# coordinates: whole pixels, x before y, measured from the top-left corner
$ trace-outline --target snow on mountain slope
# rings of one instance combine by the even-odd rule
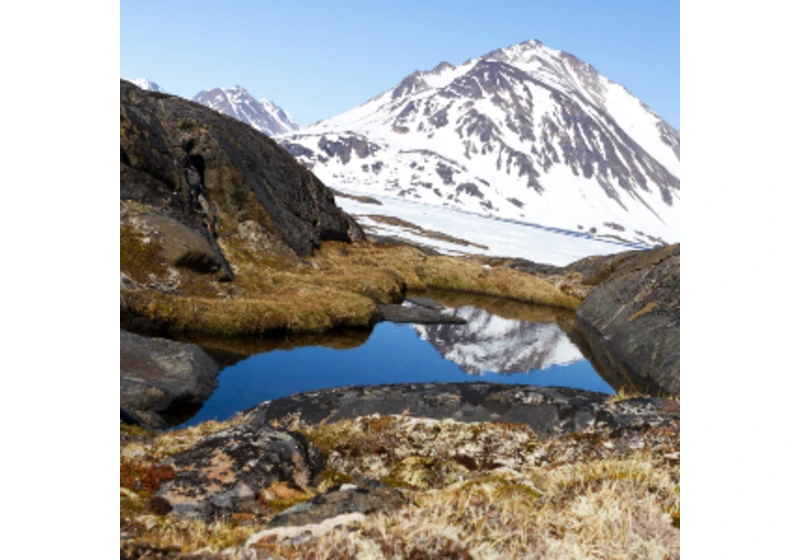
[[[458,364],[461,369],[470,375],[480,375],[484,373],[527,373],[533,370],[543,370],[555,365],[568,365],[585,358],[556,323],[536,323],[502,318],[477,307],[463,306],[450,311],[455,315],[468,321],[465,325],[442,324],[412,326],[422,340],[430,342],[443,357]]]
[[[393,88],[354,109],[301,130],[280,135],[275,139],[330,186],[373,195],[380,193],[476,213],[567,229],[615,236],[626,241],[649,244],[679,241],[680,163],[680,135],[630,93],[573,56],[531,41],[489,53],[456,67],[444,62],[428,72],[414,72]]]
[[[149,91],[160,92],[164,93],[164,90],[157,84],[153,82],[146,78],[137,78],[129,81],[141,89]]]
[[[612,254],[633,249],[642,249],[646,246],[625,244],[611,238],[602,238],[582,232],[543,227],[535,224],[515,222],[500,218],[468,213],[461,210],[381,195],[371,197],[373,202],[360,201],[341,191],[336,196],[336,204],[355,218],[368,234],[402,239],[416,244],[428,246],[444,254],[455,255],[474,254],[527,259],[535,262],[563,266],[588,256]],[[436,233],[455,238],[449,241]]]
[[[299,126],[288,113],[267,99],[257,100],[239,85],[229,89],[217,88],[207,91],[201,91],[192,100],[227,115],[237,119],[270,136],[297,130]]]

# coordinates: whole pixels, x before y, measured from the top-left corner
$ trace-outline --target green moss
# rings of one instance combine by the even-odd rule
[[[325,483],[330,487],[341,484],[349,483],[353,481],[352,477],[348,475],[334,470],[327,469],[320,474],[320,482]]]
[[[264,510],[270,515],[275,515],[309,499],[308,497],[300,497],[296,498],[264,500],[260,502]]]

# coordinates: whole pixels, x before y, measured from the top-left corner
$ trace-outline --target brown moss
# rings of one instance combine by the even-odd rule
[[[143,464],[137,461],[123,458],[120,463],[120,487],[126,488],[135,492],[141,496],[150,497],[157,491],[161,482],[172,480],[175,476],[175,472],[173,468],[169,466],[156,466]]]
[[[146,283],[149,279],[151,274],[161,278],[166,275],[168,271],[167,264],[162,255],[161,245],[154,239],[145,237],[131,225],[121,225],[120,230],[120,269],[138,283]]]

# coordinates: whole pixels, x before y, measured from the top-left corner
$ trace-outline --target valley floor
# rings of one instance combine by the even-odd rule
[[[592,236],[586,233],[504,220],[470,213],[454,209],[385,196],[365,196],[363,192],[349,191],[338,187],[336,199],[338,205],[355,218],[368,234],[395,238],[430,247],[444,254],[457,255],[484,255],[498,257],[520,258],[536,262],[562,266],[588,256],[612,254],[646,247]]]

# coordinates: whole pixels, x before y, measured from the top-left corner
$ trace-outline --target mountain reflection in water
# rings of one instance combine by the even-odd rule
[[[226,348],[226,341],[196,341],[225,366],[218,378],[218,388],[197,414],[179,426],[184,427],[212,419],[224,420],[236,413],[266,401],[296,393],[350,385],[369,385],[416,382],[460,382],[479,381],[569,387],[614,394],[614,389],[598,374],[571,339],[578,336],[574,314],[519,304],[497,303],[472,297],[467,300],[440,299],[449,311],[469,321],[464,325],[415,325],[384,322],[375,326],[371,333],[346,333],[321,339],[289,338],[251,343],[237,341]]]
[[[555,365],[567,366],[585,358],[577,346],[573,344],[557,323],[533,322],[504,318],[477,307],[465,306],[452,310],[453,314],[466,320],[468,324],[460,325],[452,324],[418,325],[412,326],[421,339],[430,343],[446,359],[459,365],[464,372],[473,375],[479,375],[490,372],[507,374],[518,373],[528,373],[534,370],[543,370]]]

